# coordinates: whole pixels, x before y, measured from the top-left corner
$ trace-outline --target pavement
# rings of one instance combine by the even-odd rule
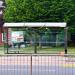
[[[52,66],[32,66],[32,75],[75,75],[75,68],[67,67],[60,67],[56,66],[58,67]],[[31,75],[31,71],[29,66],[23,65],[15,65],[17,66],[12,65],[6,66],[8,65],[1,66],[0,64],[0,75]]]
[[[60,56],[61,57],[57,56],[33,56],[32,59],[32,63],[31,61],[31,57],[29,56],[0,56],[0,75],[75,75],[75,58],[69,57],[71,58]]]

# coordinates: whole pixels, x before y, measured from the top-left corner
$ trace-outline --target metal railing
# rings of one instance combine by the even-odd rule
[[[15,54],[11,55],[0,55],[0,75],[75,75],[75,55],[66,55],[52,54],[25,54],[27,55],[21,54],[21,55],[19,54],[15,55],[17,54],[13,55]]]

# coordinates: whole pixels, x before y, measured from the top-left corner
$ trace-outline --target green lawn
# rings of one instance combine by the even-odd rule
[[[4,54],[4,47],[2,46],[0,46],[0,54]]]
[[[37,53],[53,53],[51,54],[55,53],[53,54],[57,53],[57,54],[64,51],[64,48],[56,47],[58,48],[54,47],[56,48],[47,47],[39,48],[38,46],[37,51]],[[16,52],[15,53],[21,52],[19,53],[34,53],[34,47],[27,47],[25,48],[19,48],[21,49],[17,48],[9,48],[9,52],[12,53]],[[68,47],[68,54],[75,54],[75,47]],[[4,54],[4,47],[0,47],[0,54]]]
[[[75,54],[75,47],[68,47],[68,54]]]
[[[58,53],[65,50],[63,49],[65,48],[57,48],[45,47],[41,48],[37,47],[37,53]],[[19,51],[21,53],[34,53],[34,47],[25,47],[27,48],[23,48],[17,49],[19,48],[11,49],[10,48],[10,52],[14,53],[13,52],[13,51],[18,52]]]

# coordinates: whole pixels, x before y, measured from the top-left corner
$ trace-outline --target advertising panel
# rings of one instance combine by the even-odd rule
[[[24,40],[23,31],[12,31],[11,35],[11,39],[13,43],[17,43],[24,42]]]

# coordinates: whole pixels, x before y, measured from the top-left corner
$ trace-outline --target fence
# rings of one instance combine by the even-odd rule
[[[67,55],[63,56],[55,54],[32,54],[28,55],[29,54],[25,55],[0,55],[0,75],[75,75],[75,55]]]

